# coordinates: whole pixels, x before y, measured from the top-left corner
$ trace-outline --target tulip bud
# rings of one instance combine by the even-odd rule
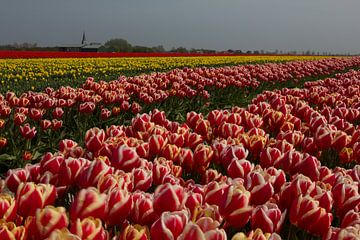
[[[2,137],[0,137],[0,149],[6,147],[8,143],[8,140],[6,138]]]

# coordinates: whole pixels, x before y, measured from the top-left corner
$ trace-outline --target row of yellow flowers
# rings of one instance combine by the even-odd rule
[[[67,81],[76,80],[83,80],[90,76],[106,80],[113,79],[120,75],[130,75],[154,71],[154,72],[163,71],[175,68],[205,66],[234,65],[246,63],[257,63],[302,60],[313,60],[323,58],[323,56],[208,56],[204,57],[150,57],[128,58],[65,58],[27,59],[0,59],[0,87],[2,91],[11,90],[15,86],[19,85],[23,88],[27,86],[32,88],[36,87],[39,81],[47,82],[57,80]]]

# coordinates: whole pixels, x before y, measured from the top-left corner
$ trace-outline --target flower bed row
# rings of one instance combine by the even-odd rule
[[[22,165],[21,157],[26,160],[36,160],[41,153],[53,149],[58,141],[64,138],[71,138],[81,142],[82,132],[93,126],[117,124],[129,119],[135,114],[141,112],[143,107],[147,110],[157,107],[165,111],[173,118],[180,117],[191,109],[199,109],[205,106],[212,108],[222,107],[230,103],[235,104],[241,102],[241,97],[257,91],[258,86],[278,84],[287,84],[295,79],[300,79],[329,74],[360,65],[360,58],[347,58],[343,59],[330,59],[314,61],[292,62],[281,64],[250,65],[216,68],[191,68],[178,69],[165,73],[157,73],[132,77],[119,77],[117,81],[106,82],[102,81],[96,82],[92,79],[87,79],[82,88],[61,87],[57,90],[48,87],[44,92],[27,92],[18,96],[13,92],[9,92],[4,96],[0,95],[0,125],[2,138],[0,140],[1,162],[6,166],[14,167]]]
[[[1,50],[0,53],[0,94],[10,90],[18,93],[30,90],[43,90],[46,86],[57,87],[71,84],[71,86],[80,86],[86,78],[90,76],[104,80],[111,80],[115,79],[120,75],[129,75],[133,76],[143,73],[162,71],[167,71],[174,68],[206,66],[214,66],[235,65],[249,63],[253,63],[282,62],[300,60],[315,60],[329,58],[321,56],[222,56],[161,56],[145,56],[131,57],[131,53],[128,57],[117,57],[106,54],[102,56],[98,53],[94,54],[99,57],[90,57],[95,53],[80,53],[88,58],[80,58],[83,56],[72,55],[69,53],[60,53],[70,58],[57,58],[53,55],[51,58],[29,59],[1,59]],[[47,52],[43,52],[44,57],[50,57]],[[31,51],[26,53],[31,55]]]
[[[360,222],[359,165],[353,163],[359,160],[360,131],[358,123],[359,118],[360,72],[352,71],[329,79],[306,83],[306,88],[266,91],[256,97],[246,108],[234,107],[228,110],[213,110],[205,116],[195,112],[188,112],[185,123],[167,120],[164,112],[155,109],[148,114],[140,114],[133,118],[129,125],[110,126],[105,129],[91,128],[86,133],[83,146],[72,140],[62,139],[56,152],[43,154],[40,162],[8,171],[4,184],[11,193],[0,195],[2,209],[0,213],[4,221],[0,225],[0,236],[24,239],[25,234],[30,239],[139,239],[279,239],[304,239],[316,236],[325,239],[358,239],[360,235]]]

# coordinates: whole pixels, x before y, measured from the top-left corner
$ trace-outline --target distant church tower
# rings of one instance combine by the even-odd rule
[[[87,40],[86,39],[85,32],[84,30],[81,44],[84,45],[85,45]]]

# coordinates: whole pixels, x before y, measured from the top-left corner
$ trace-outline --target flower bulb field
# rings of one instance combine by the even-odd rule
[[[360,239],[360,70],[360,57],[268,56],[224,56],[101,58],[52,58],[49,54],[48,58],[9,58],[0,60],[0,239],[65,239],[124,240],[128,239],[209,240]]]

